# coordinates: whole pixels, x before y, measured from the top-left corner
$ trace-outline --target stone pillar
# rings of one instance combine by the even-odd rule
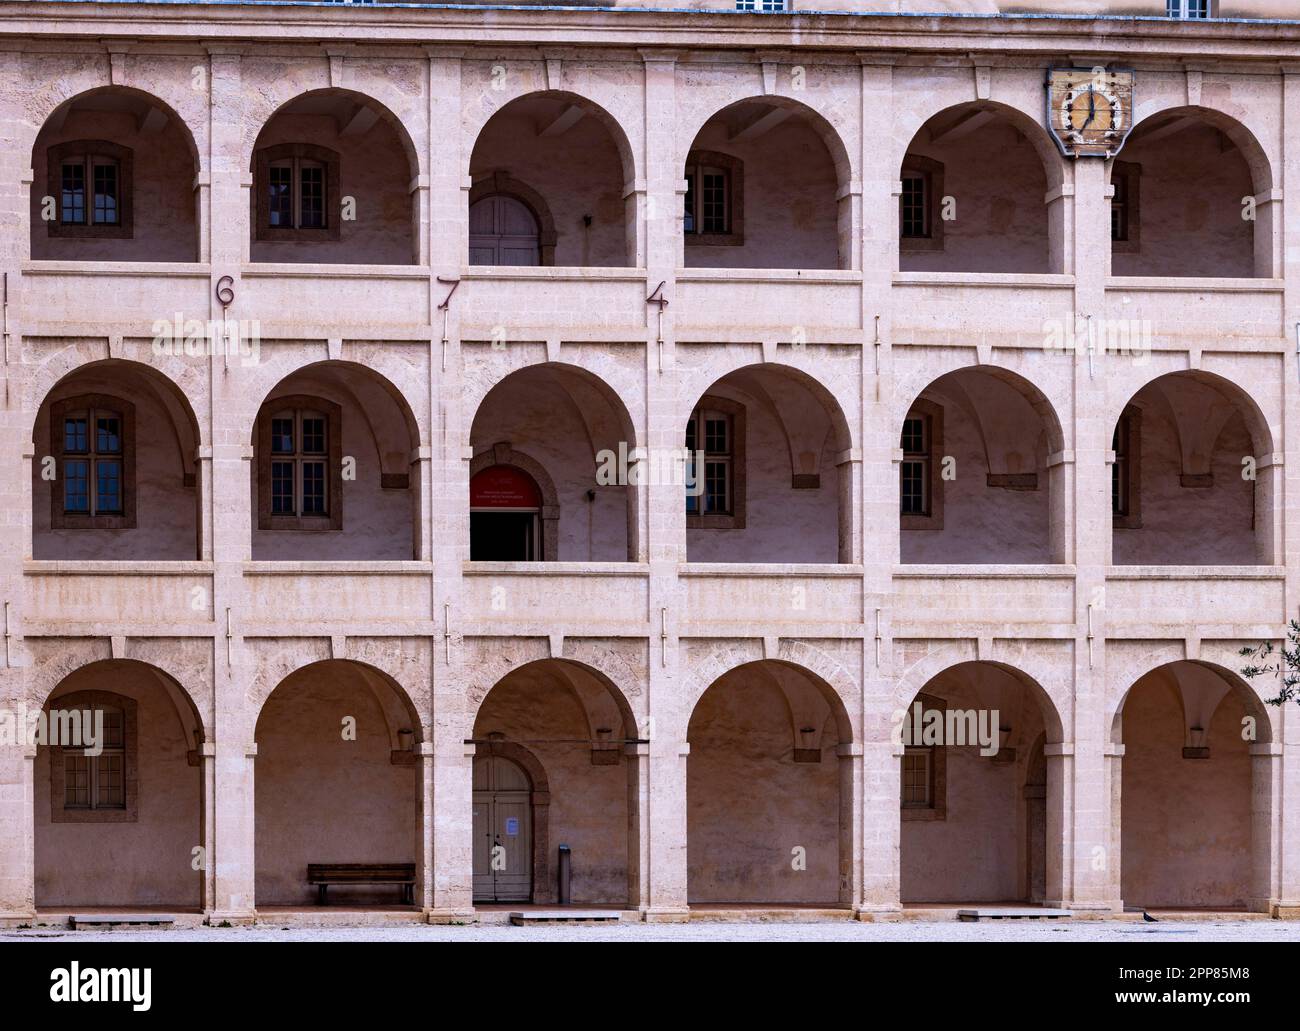
[[[1087,315],[1097,327],[1105,313],[1105,280],[1109,263],[1109,192],[1102,160],[1082,157],[1068,161],[1074,180],[1073,212],[1074,268],[1076,279],[1074,323],[1079,327],[1080,348],[1061,360],[1072,360],[1074,377],[1074,425],[1064,444],[1067,454],[1073,453],[1073,551],[1076,564],[1073,713],[1062,713],[1062,741],[1048,743],[1048,842],[1049,898],[1052,892],[1052,856],[1059,842],[1061,873],[1060,905],[1083,910],[1116,908],[1120,901],[1112,895],[1111,867],[1118,861],[1118,841],[1112,841],[1111,796],[1106,775],[1110,742],[1107,696],[1119,686],[1106,684],[1105,609],[1106,572],[1111,562],[1110,443],[1113,429],[1107,405],[1106,378],[1124,375],[1116,363],[1133,361],[1130,356],[1088,354]],[[1059,793],[1060,825],[1053,816],[1053,803]],[[1053,776],[1061,778],[1058,794]]]
[[[214,891],[206,917],[211,925],[251,923],[255,920],[255,848],[254,763],[257,745],[251,743],[242,745],[228,738],[218,740],[213,758],[215,798],[217,810],[213,821],[215,837],[212,849]]]
[[[856,505],[860,514],[854,553],[863,563],[863,598],[862,703],[857,722],[863,750],[855,785],[861,812],[860,881],[855,908],[860,919],[893,919],[900,913],[901,771],[902,746],[891,740],[897,676],[890,627],[893,596],[893,568],[900,554],[899,479],[895,456],[901,432],[897,412],[908,400],[895,397],[892,373],[892,277],[898,266],[897,192],[901,190],[900,172],[883,140],[893,139],[893,67],[888,58],[869,53],[861,57],[861,169],[862,209],[882,216],[861,219],[861,262],[863,281],[861,344],[862,406],[859,445],[861,461]]]

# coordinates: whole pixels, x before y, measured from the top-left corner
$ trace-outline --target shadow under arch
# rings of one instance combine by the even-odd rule
[[[902,562],[1057,563],[1069,561],[1071,542],[1068,534],[1066,440],[1063,424],[1051,399],[1025,376],[993,364],[955,367],[928,382],[896,415],[899,467],[900,556]],[[979,534],[962,533],[967,526],[982,526]],[[972,456],[977,464],[974,478],[969,468]],[[982,462],[985,482],[978,482]]]
[[[639,478],[631,474],[639,445],[635,423],[618,389],[596,373],[572,363],[545,361],[513,369],[490,386],[477,400],[470,426],[470,445],[475,453],[468,470],[470,477],[492,464],[514,465],[535,480],[543,495],[544,560],[553,562],[559,558],[560,529],[580,504],[578,496],[598,488],[625,492],[626,561],[636,561],[641,552],[637,520],[642,496]],[[562,425],[582,436],[572,442],[558,431]],[[600,522],[591,506],[596,501],[588,494],[589,520]],[[530,416],[530,405],[546,412]],[[619,466],[626,455],[627,469]],[[563,445],[572,449],[561,456]],[[549,411],[549,420],[539,421]]]
[[[181,134],[187,145],[196,175],[204,170],[203,154],[198,147],[193,130],[176,109],[156,95],[137,87],[114,84],[102,84],[82,91],[61,101],[45,115],[33,138],[33,150],[45,128],[61,109],[100,94],[112,93],[135,98],[162,112],[181,129]]]
[[[252,137],[251,143],[246,144],[242,165],[250,171],[254,170],[258,146],[268,126],[289,108],[304,101],[309,101],[318,98],[351,99],[375,112],[393,131],[407,158],[410,176],[412,181],[422,173],[422,165],[419,152],[410,133],[400,118],[381,101],[365,92],[345,87],[322,87],[304,91],[286,99],[270,112]]]
[[[1250,170],[1256,196],[1272,190],[1275,180],[1271,161],[1253,131],[1233,116],[1209,107],[1194,105],[1180,105],[1146,113],[1135,123],[1120,150],[1107,164],[1107,179],[1113,174],[1115,160],[1125,159],[1124,148],[1136,137],[1140,143],[1141,132],[1152,125],[1182,119],[1194,119],[1205,123],[1221,131],[1241,152]]]
[[[1128,904],[1157,908],[1245,909],[1254,912],[1272,913],[1282,891],[1275,855],[1280,839],[1281,753],[1267,704],[1242,676],[1218,663],[1199,659],[1178,659],[1154,666],[1135,678],[1109,711],[1110,727],[1111,860],[1115,869],[1114,892]],[[1230,701],[1244,714],[1241,723],[1219,721]],[[1124,714],[1131,704],[1139,708],[1140,720],[1132,712],[1126,727]],[[1164,692],[1164,703],[1155,702],[1156,692]],[[1217,699],[1212,685],[1222,686]]]

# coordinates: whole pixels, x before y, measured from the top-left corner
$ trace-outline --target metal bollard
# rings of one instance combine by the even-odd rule
[[[570,885],[571,881],[571,848],[566,844],[559,844],[558,849],[558,900],[560,905],[568,905],[571,901]]]

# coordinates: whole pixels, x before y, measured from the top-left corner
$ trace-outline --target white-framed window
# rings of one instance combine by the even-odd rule
[[[731,232],[731,183],[729,170],[719,167],[699,165],[687,168],[687,188],[684,205],[684,233],[689,234],[726,234]]]
[[[1212,17],[1212,0],[1166,0],[1167,17],[1187,20],[1196,19],[1207,19]]]
[[[271,416],[271,475],[270,492],[272,516],[307,517],[322,517],[329,513],[329,437],[328,416],[320,411],[293,409],[278,411]]]
[[[905,808],[929,808],[933,806],[934,799],[933,784],[933,747],[906,747],[902,760],[901,783],[901,805]]]
[[[123,709],[98,705],[88,711],[93,721],[100,712],[103,719],[103,736],[102,751],[96,755],[87,755],[83,749],[67,749],[63,751],[64,771],[64,808],[89,810],[104,809],[126,809],[126,761],[125,716]]]
[[[736,0],[736,10],[743,11],[778,12],[789,10],[787,0]]]
[[[902,515],[927,516],[931,511],[930,490],[931,437],[929,416],[913,414],[905,418],[901,438],[903,460],[900,465],[900,511]]]
[[[686,431],[686,447],[692,456],[688,461],[688,479],[702,474],[695,466],[697,452],[703,452],[702,491],[695,494],[687,493],[686,503],[688,515],[730,515],[734,513],[734,479],[733,472],[735,453],[734,428],[732,417],[729,413],[702,408],[693,412]]]

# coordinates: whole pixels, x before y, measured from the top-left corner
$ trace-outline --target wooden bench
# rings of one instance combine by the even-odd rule
[[[402,903],[413,904],[413,891],[416,878],[414,864],[309,864],[307,870],[307,882],[318,886],[318,904],[327,905],[327,888],[330,884],[347,885],[376,884],[397,884],[402,886]]]

